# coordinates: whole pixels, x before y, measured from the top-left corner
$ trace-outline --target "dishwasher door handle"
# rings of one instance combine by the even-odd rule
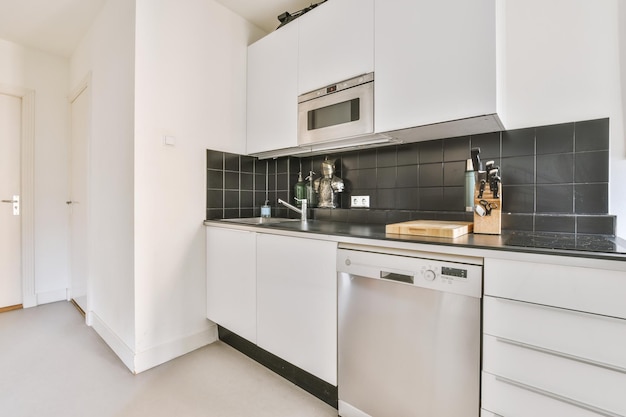
[[[406,283],[413,284],[414,284],[414,275],[402,274],[393,272],[385,271],[380,271],[380,278],[383,279],[389,280]]]

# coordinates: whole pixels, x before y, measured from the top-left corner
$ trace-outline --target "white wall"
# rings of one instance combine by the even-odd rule
[[[246,46],[263,35],[259,30],[213,0],[137,0],[136,44],[135,149],[135,275],[138,372],[215,340],[215,327],[206,319],[204,226],[206,185],[206,148],[245,153],[245,114]],[[174,146],[163,145],[163,135],[173,136],[176,142]]]
[[[618,235],[626,236],[626,196],[623,185],[626,181],[626,143],[625,114],[626,90],[622,84],[620,78],[626,83],[626,6],[619,0],[497,0],[498,111],[507,129],[553,124],[599,118],[610,117],[610,213],[618,216]]]
[[[108,0],[87,34],[70,59],[71,89],[75,87],[91,72],[91,101],[92,111],[89,168],[90,172],[89,189],[90,196],[89,225],[90,236],[89,261],[89,308],[94,321],[94,327],[132,370],[135,348],[135,295],[133,246],[134,238],[134,182],[134,44],[135,6],[133,0]]]
[[[35,290],[39,303],[64,299],[69,282],[67,278],[68,210],[65,202],[68,196],[67,177],[67,157],[68,105],[67,101],[69,64],[67,59],[22,46],[0,39],[0,84],[35,90],[35,167],[34,188]]]

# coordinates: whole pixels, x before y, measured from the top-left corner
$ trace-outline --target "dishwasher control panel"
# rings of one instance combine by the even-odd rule
[[[346,249],[338,249],[337,267],[338,273],[346,273],[351,275],[394,282],[405,285],[410,285],[480,298],[482,294],[482,265],[410,256]]]

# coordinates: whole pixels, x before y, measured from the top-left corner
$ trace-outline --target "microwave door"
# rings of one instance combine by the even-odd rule
[[[373,133],[373,83],[362,84],[362,85],[310,100],[299,104],[298,119],[298,145],[306,145]]]

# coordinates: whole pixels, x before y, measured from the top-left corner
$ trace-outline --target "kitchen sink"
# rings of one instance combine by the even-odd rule
[[[221,221],[238,223],[255,225],[272,224],[287,222],[299,222],[301,219],[288,218],[266,217],[252,217],[248,218],[237,218],[221,219]]]

